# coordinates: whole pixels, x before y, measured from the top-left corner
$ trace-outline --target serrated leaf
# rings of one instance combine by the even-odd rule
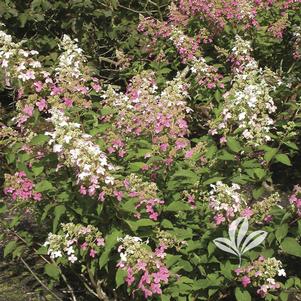
[[[54,264],[47,263],[44,268],[45,273],[52,278],[56,280],[59,280],[60,272],[60,271],[56,265]]]
[[[297,241],[296,239],[289,237],[287,237],[282,241],[281,246],[284,252],[286,252],[286,253],[294,256],[301,257],[301,246]]]
[[[135,163],[130,163],[129,166],[129,170],[132,172],[136,172],[140,170],[141,170],[142,167],[146,165],[145,164],[144,162],[133,162]]]
[[[270,162],[273,157],[277,154],[278,150],[277,148],[268,148],[264,155],[264,157],[265,161]]]
[[[173,212],[180,211],[187,211],[192,210],[191,207],[187,204],[180,201],[174,201],[166,207],[165,206],[164,211],[175,211]]]
[[[235,138],[231,137],[227,137],[227,145],[231,151],[236,152],[234,153],[238,153],[242,148],[240,144]]]
[[[4,257],[5,257],[12,253],[16,247],[17,246],[17,242],[15,241],[11,241],[5,246],[4,251]]]
[[[291,166],[291,162],[289,158],[286,154],[277,154],[275,157],[276,161],[277,161],[286,165]]]
[[[207,185],[215,183],[224,179],[224,177],[215,177],[211,178],[203,182],[203,185]]]
[[[46,135],[40,134],[35,136],[34,136],[31,141],[30,144],[33,145],[42,145],[50,139],[50,137]]]
[[[43,192],[48,190],[52,190],[54,188],[52,184],[47,180],[44,180],[42,181],[36,184],[38,185],[35,186],[35,190],[38,192]]]
[[[276,229],[275,235],[278,242],[281,242],[283,238],[287,235],[288,231],[288,224],[285,223],[281,225]]]
[[[246,290],[243,289],[239,287],[236,287],[235,292],[235,296],[237,301],[251,301],[252,299],[250,293]]]
[[[126,220],[127,223],[133,231],[137,231],[138,228],[143,227],[155,226],[157,223],[152,220],[148,219],[140,219],[138,220],[133,221],[129,220]]]
[[[117,243],[118,242],[117,239],[118,238],[122,236],[122,232],[116,229],[114,229],[112,233],[108,234],[105,238],[105,249],[103,253],[101,255],[99,259],[99,266],[100,268],[104,267],[107,263],[109,258],[109,255],[112,249]]]
[[[36,176],[40,175],[43,171],[44,170],[44,166],[40,166],[34,165],[32,168],[33,174]]]
[[[115,279],[116,283],[116,288],[117,288],[122,285],[125,281],[125,276],[126,278],[127,273],[126,271],[122,269],[118,269],[116,273]]]
[[[236,161],[236,159],[235,155],[231,154],[228,152],[224,150],[223,150],[221,155],[218,156],[218,159],[228,161]]]
[[[55,207],[54,210],[53,228],[53,233],[55,233],[57,229],[58,224],[61,217],[66,211],[66,207],[63,205],[59,205]]]

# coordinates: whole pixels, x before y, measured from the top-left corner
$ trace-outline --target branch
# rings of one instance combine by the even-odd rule
[[[33,271],[29,266],[24,260],[21,256],[20,259],[25,266],[38,282],[52,295],[53,295],[57,300],[62,301],[64,300],[62,299],[51,290],[47,287],[48,286],[44,284],[40,279]]]

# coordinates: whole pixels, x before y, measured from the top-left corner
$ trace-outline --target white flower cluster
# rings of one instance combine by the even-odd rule
[[[47,132],[44,134],[51,136],[49,143],[53,145],[53,152],[58,153],[62,159],[64,159],[66,165],[68,166],[77,168],[78,174],[77,173],[78,183],[81,183],[88,188],[89,195],[94,195],[97,189],[104,183],[107,185],[114,185],[114,179],[109,172],[114,170],[114,167],[108,162],[106,154],[99,149],[101,148],[90,139],[93,137],[82,132],[78,123],[70,122],[63,112],[56,109],[49,110],[53,116],[49,119],[54,126],[54,132]]]
[[[62,40],[60,44],[60,48],[64,50],[59,57],[58,67],[55,69],[61,77],[65,77],[69,75],[72,77],[77,78],[81,77],[83,73],[82,69],[84,68],[84,63],[87,61],[83,54],[83,50],[77,46],[78,39],[72,40],[68,35],[64,35]]]
[[[228,219],[233,218],[236,214],[241,212],[241,211],[246,205],[246,200],[243,194],[242,195],[239,191],[241,187],[237,184],[232,183],[232,187],[225,184],[220,181],[210,185],[212,189],[209,193],[209,207],[217,213],[221,214]]]
[[[62,249],[64,249],[68,246],[65,245],[65,240],[63,236],[54,234],[53,233],[49,233],[46,241],[43,246],[47,247],[49,246],[47,253],[52,259],[58,258],[63,256]]]
[[[12,36],[7,34],[3,31],[0,31],[0,66],[4,69],[5,83],[7,86],[11,86],[11,80],[16,79],[20,80],[24,82],[30,80],[35,80],[41,67],[41,63],[33,58],[38,52],[34,50],[29,51],[22,49],[23,42],[15,43],[12,40]]]
[[[276,111],[276,107],[270,93],[276,88],[268,83],[265,77],[267,73],[271,73],[271,70],[266,71],[259,69],[257,63],[249,54],[251,50],[249,42],[244,42],[241,38],[237,38],[237,45],[233,48],[233,52],[238,60],[233,63],[237,65],[236,75],[234,79],[232,88],[223,95],[224,99],[223,108],[217,119],[209,121],[210,130],[209,133],[213,135],[218,134],[225,136],[228,134],[241,134],[242,139],[249,145],[256,146],[263,144],[271,140],[269,133],[274,122],[270,115]]]
[[[132,236],[126,235],[126,236],[122,238],[118,238],[118,242],[122,243],[121,244],[118,249],[120,257],[121,262],[126,263],[128,259],[128,257],[130,257],[136,254],[137,252],[137,250],[141,249],[142,241],[143,240],[139,237]],[[124,250],[123,251],[123,252],[120,251]]]
[[[62,257],[67,257],[69,262],[73,263],[77,261],[79,254],[79,250],[84,250],[90,251],[89,256],[94,257],[99,249],[99,248],[104,246],[104,240],[101,233],[98,229],[91,225],[86,226],[79,224],[68,223],[66,224],[62,224],[62,234],[57,234],[49,233],[47,239],[44,244],[45,247],[49,247],[47,252],[50,258],[54,259]]]

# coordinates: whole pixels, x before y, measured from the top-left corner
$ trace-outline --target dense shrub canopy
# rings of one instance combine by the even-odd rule
[[[39,283],[36,290],[60,300],[240,300],[287,300],[301,295],[301,175],[300,170],[301,122],[301,0],[247,0],[111,1],[57,1],[35,0],[30,1],[5,1],[0,4],[2,27],[0,33],[0,68],[2,92],[0,145],[2,198],[0,203],[3,255],[21,261]]]

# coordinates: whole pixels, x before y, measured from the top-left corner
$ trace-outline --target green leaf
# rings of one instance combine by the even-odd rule
[[[38,192],[43,192],[48,190],[52,190],[54,188],[52,184],[47,180],[44,180],[40,182],[35,186],[35,190]]]
[[[260,180],[266,176],[266,171],[264,169],[260,168],[255,168],[254,171],[255,174],[259,180]]]
[[[60,272],[60,271],[56,265],[54,264],[47,263],[44,268],[45,273],[52,278],[56,280],[59,280]]]
[[[57,229],[58,224],[61,217],[66,211],[66,207],[63,205],[59,205],[54,208],[54,214],[55,216],[53,222],[53,233],[55,233]]]
[[[181,257],[181,255],[177,255],[167,254],[166,257],[165,261],[166,265],[168,268],[175,265],[175,263],[177,263]]]
[[[47,247],[43,246],[40,247],[40,248],[36,250],[36,254],[41,255],[47,255]]]
[[[0,204],[0,214],[4,213],[7,209],[7,206],[3,204]]]
[[[235,155],[231,154],[225,150],[223,150],[221,155],[218,156],[218,159],[228,161],[236,161],[236,159]]]
[[[44,166],[34,165],[33,164],[32,170],[34,175],[36,176],[40,175],[43,171],[44,170]]]
[[[49,136],[41,134],[38,135],[33,137],[30,143],[32,145],[42,145],[49,140]]]
[[[17,245],[17,242],[15,241],[11,241],[5,246],[4,251],[4,257],[5,257],[14,251]]]
[[[232,273],[234,266],[228,261],[224,264],[225,265],[221,264],[221,272],[225,277],[226,278],[230,280],[234,279],[233,278],[233,273]]]
[[[280,225],[276,230],[275,235],[278,242],[281,242],[286,235],[287,235],[288,231],[288,224],[285,223],[285,224]]]
[[[254,188],[252,191],[252,195],[256,200],[259,199],[264,192],[265,191],[263,187],[258,187],[260,188]]]
[[[187,204],[180,201],[173,201],[172,203],[165,208],[164,207],[164,211],[171,211],[175,212],[180,211],[187,211],[191,210],[191,207]]]
[[[286,165],[291,166],[291,162],[289,158],[286,154],[277,154],[275,157],[276,161],[277,161]]]
[[[105,249],[99,259],[99,266],[100,268],[104,267],[107,263],[109,258],[109,255],[112,249],[117,243],[118,242],[117,239],[122,236],[122,232],[116,229],[114,229],[112,233],[106,236],[105,241]]]
[[[25,162],[29,160],[31,156],[27,153],[22,153],[24,154],[19,154],[19,158],[20,162],[24,163]]]
[[[117,288],[122,285],[125,281],[125,276],[126,278],[127,273],[126,271],[122,269],[118,269],[116,273],[115,279],[116,283],[116,288]]]
[[[130,220],[126,220],[127,223],[134,232],[137,231],[138,228],[143,227],[151,226],[155,226],[157,223],[152,220],[148,219],[141,219],[133,221]]]
[[[227,137],[227,145],[230,149],[232,151],[236,153],[238,153],[242,148],[240,144],[235,138],[231,137]]]
[[[165,228],[166,229],[173,229],[173,223],[167,219],[163,219],[161,223],[161,227]]]
[[[178,263],[183,270],[187,272],[192,272],[193,270],[193,268],[189,261],[184,260],[180,259]]]
[[[14,250],[12,256],[13,254],[13,258],[18,257],[20,257],[23,253],[24,249],[25,251],[25,247],[24,245],[21,245],[17,246]]]
[[[133,198],[134,199],[131,199],[121,204],[121,209],[128,212],[136,212],[137,208],[136,210],[137,199]]]
[[[287,292],[282,291],[279,296],[281,301],[287,301],[289,296],[289,293]]]
[[[265,153],[264,157],[265,161],[270,162],[273,157],[277,154],[278,150],[277,148],[273,148],[267,147],[267,151]]]
[[[215,183],[224,179],[224,177],[214,177],[212,178],[211,178],[203,182],[203,185],[208,185],[214,183]]]
[[[290,237],[286,237],[281,244],[281,246],[284,252],[286,252],[286,253],[294,256],[301,257],[301,246],[296,240],[296,239]]]
[[[297,150],[299,150],[298,146],[294,143],[292,142],[284,142],[284,144],[285,144],[292,149]]]
[[[190,170],[183,170],[183,169],[174,173],[172,177],[175,178],[183,178],[188,180],[190,184],[191,183],[193,184],[195,183],[199,180],[199,176],[194,172]]]
[[[161,295],[161,301],[170,301],[171,296],[169,295]]]
[[[130,163],[129,166],[129,171],[133,172],[137,172],[137,171],[141,170],[141,168],[146,164],[143,162],[133,162],[135,163]]]
[[[237,301],[251,301],[251,296],[249,292],[248,291],[243,289],[239,287],[236,287],[235,292],[235,296]]]
[[[219,102],[220,101],[222,97],[221,98],[221,94],[219,90],[216,90],[215,94],[214,95],[215,99]]]

